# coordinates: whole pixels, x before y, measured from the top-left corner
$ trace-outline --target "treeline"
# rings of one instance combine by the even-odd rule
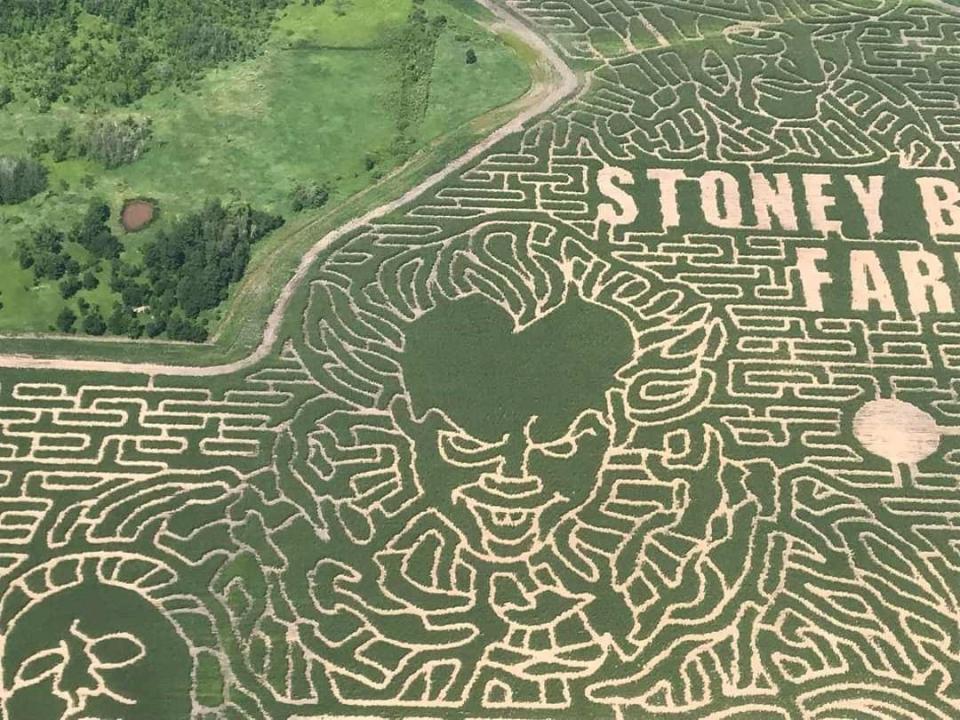
[[[13,93],[35,99],[43,110],[60,99],[80,106],[97,105],[123,106],[167,85],[187,83],[209,68],[223,62],[244,59],[256,53],[266,39],[274,11],[288,0],[83,0],[1,0],[0,5],[0,59],[12,75]]]
[[[56,329],[68,333],[79,330],[92,335],[106,334],[157,337],[196,342],[207,340],[207,328],[200,315],[225,301],[230,286],[241,278],[246,271],[253,244],[283,224],[282,218],[258,211],[245,204],[226,206],[215,200],[207,204],[202,210],[179,221],[146,246],[140,262],[130,263],[121,259],[122,245],[110,229],[110,210],[104,203],[94,202],[80,221],[66,233],[48,226],[35,231],[29,239],[18,244],[17,253],[21,268],[32,269],[35,281],[58,280],[61,296],[68,301],[82,289],[93,290],[99,285],[98,273],[106,263],[109,267],[110,290],[118,296],[109,315],[104,316],[100,308],[80,297],[76,303],[79,314],[66,305],[57,320]],[[87,251],[82,263],[68,251],[68,243],[75,243]]]
[[[389,51],[394,55],[393,61],[400,74],[396,100],[398,110],[397,133],[394,150],[398,156],[404,157],[411,151],[416,142],[411,133],[425,117],[429,104],[431,79],[435,58],[437,41],[448,20],[444,15],[429,16],[421,0],[413,0],[413,5],[404,27],[392,40]]]
[[[148,334],[161,332],[164,328],[173,339],[204,340],[207,333],[199,327],[187,328],[203,311],[213,309],[226,298],[229,287],[244,276],[253,244],[283,224],[283,219],[254,209],[244,203],[225,208],[218,200],[210,203],[200,212],[183,219],[168,230],[160,232],[157,240],[147,245],[144,254],[144,272],[118,276],[113,282],[114,289],[130,304],[141,302],[150,306],[155,326],[147,329]],[[185,331],[189,336],[179,338]]]

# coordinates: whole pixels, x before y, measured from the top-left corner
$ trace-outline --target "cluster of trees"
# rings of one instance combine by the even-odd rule
[[[105,320],[99,307],[91,304],[82,298],[76,303],[81,314],[79,318],[75,311],[68,306],[64,306],[56,319],[56,329],[64,333],[71,333],[76,332],[78,318],[80,322],[80,329],[87,334],[97,336],[104,335],[108,329],[108,324]]]
[[[118,260],[112,262],[110,288],[120,296],[105,323],[108,331],[114,334],[164,336],[176,340],[201,342],[207,339],[207,328],[198,318],[203,311],[213,309],[225,299],[230,286],[242,277],[249,261],[252,244],[283,224],[282,218],[257,211],[244,203],[226,207],[214,200],[202,210],[179,221],[170,229],[161,231],[157,239],[145,247],[142,264],[134,265]]]
[[[161,231],[156,241],[147,245],[144,252],[145,297],[157,318],[166,319],[167,324],[180,313],[188,320],[194,320],[201,312],[214,308],[226,299],[228,288],[243,276],[250,258],[251,248],[254,243],[283,224],[282,218],[258,211],[245,204],[224,207],[219,201],[209,202],[203,210],[180,221],[167,231]]]
[[[436,43],[448,19],[443,15],[437,15],[431,18],[424,7],[424,0],[413,0],[413,5],[404,27],[390,43],[391,51],[395,56],[395,65],[400,75],[397,96],[397,126],[398,134],[394,144],[394,152],[401,158],[407,155],[416,143],[408,133],[423,120],[429,105],[430,82],[435,58]]]
[[[206,340],[207,330],[199,315],[225,301],[230,286],[242,277],[247,268],[253,244],[283,224],[282,218],[258,211],[245,204],[226,206],[214,201],[160,233],[144,250],[142,262],[130,263],[121,258],[122,244],[110,229],[110,208],[100,201],[92,203],[82,219],[66,233],[49,226],[38,229],[25,241],[18,242],[17,253],[21,268],[32,269],[35,282],[46,280],[58,281],[62,298],[70,301],[81,289],[92,290],[99,286],[98,273],[106,263],[110,270],[110,288],[117,296],[111,312],[105,316],[99,307],[80,297],[76,298],[77,311],[66,305],[57,319],[56,328],[67,333],[79,330],[94,335],[166,336],[171,339],[198,342]],[[73,243],[87,250],[83,264],[67,249]]]
[[[108,205],[93,201],[82,219],[66,234],[51,226],[44,226],[35,231],[28,239],[19,241],[17,245],[17,258],[22,269],[32,269],[35,283],[44,280],[58,280],[61,294],[66,299],[73,297],[81,288],[94,289],[99,283],[96,273],[102,260],[113,261],[118,260],[123,246],[109,227],[110,211]],[[79,244],[88,251],[85,267],[65,249],[66,240]]]
[[[62,125],[52,138],[39,137],[33,140],[29,147],[31,156],[38,159],[49,152],[56,163],[78,157],[88,157],[111,169],[136,162],[149,148],[153,132],[151,118],[128,116],[124,118],[103,117],[93,120],[82,134],[78,134],[73,127],[67,124]]]
[[[246,58],[257,52],[267,38],[274,11],[289,0],[89,0],[1,0],[0,5],[0,41],[6,66],[12,71],[14,90],[38,101],[42,109],[61,99],[85,106],[90,104],[124,106],[150,92],[173,83],[186,84],[210,67],[223,62]]]
[[[5,156],[0,156],[0,205],[18,204],[38,194],[47,188],[47,171],[45,167],[34,159]]]
[[[68,268],[76,273],[80,268],[79,264],[64,251],[65,235],[52,226],[43,226],[32,234],[28,240],[18,242],[17,249],[17,256],[21,267],[25,269],[32,269],[35,281],[38,282],[43,279],[60,280],[67,272]]]
[[[109,169],[136,162],[146,151],[152,134],[151,122],[149,118],[141,119],[130,116],[124,119],[102,118],[94,122],[81,146],[81,152],[101,163]]]

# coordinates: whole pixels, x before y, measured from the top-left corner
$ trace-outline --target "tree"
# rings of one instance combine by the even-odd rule
[[[113,310],[107,321],[107,327],[110,333],[114,335],[121,335],[130,334],[138,324],[136,316],[130,307],[118,302],[114,304]]]
[[[476,64],[478,60],[477,54],[473,48],[471,48],[466,51],[466,64],[470,65],[472,64]]]
[[[39,256],[33,265],[35,280],[45,279],[58,280],[66,273],[66,258],[61,254],[46,253]]]
[[[98,201],[92,201],[83,219],[71,230],[70,239],[87,249],[96,258],[113,259],[118,258],[122,250],[122,244],[111,232],[108,223],[111,214],[109,208],[105,203]]]
[[[82,323],[82,328],[85,333],[90,335],[99,336],[103,335],[107,329],[106,323],[99,308],[95,306],[91,312],[84,316]]]
[[[170,339],[191,342],[204,342],[207,338],[207,330],[197,322],[184,319],[178,312],[171,316],[167,326],[167,334]]]
[[[0,88],[0,109],[4,108],[14,101],[14,94],[10,87],[3,85]]]
[[[56,326],[59,331],[65,333],[73,333],[75,330],[75,324],[77,319],[77,315],[70,308],[65,306],[58,315],[56,322]]]
[[[0,205],[18,204],[32,198],[47,188],[47,169],[35,159],[4,156],[0,156]]]
[[[59,285],[60,295],[65,299],[68,299],[72,297],[81,289],[82,285],[81,281],[77,275],[66,275]]]
[[[81,279],[82,285],[84,289],[89,290],[96,289],[99,285],[99,280],[94,272],[92,269],[85,271]]]
[[[166,324],[162,319],[152,318],[147,321],[144,327],[144,331],[148,337],[153,338],[157,337],[164,333],[166,329]]]
[[[72,127],[66,124],[62,124],[50,145],[50,149],[55,162],[62,162],[70,158],[75,153],[74,135],[74,131]]]

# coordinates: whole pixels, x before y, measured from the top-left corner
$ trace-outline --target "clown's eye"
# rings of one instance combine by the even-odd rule
[[[608,432],[599,413],[595,411],[585,411],[575,419],[563,436],[552,441],[542,442],[534,442],[534,446],[544,455],[554,458],[567,459],[577,454],[583,441],[602,436]]]
[[[503,439],[493,443],[487,442],[463,433],[442,431],[439,434],[439,446],[441,454],[445,459],[452,464],[460,466],[475,466],[484,465],[498,458],[504,443]]]
[[[577,443],[572,440],[566,440],[552,444],[540,446],[539,449],[543,454],[549,457],[563,459],[569,458],[576,454],[578,447]]]
[[[728,39],[733,42],[755,47],[765,46],[776,40],[779,36],[775,33],[758,27],[740,27],[729,30],[725,33]]]
[[[120,634],[101,637],[90,644],[87,650],[97,666],[106,669],[124,667],[132,664],[143,658],[146,650],[144,645],[131,634]]]
[[[63,648],[58,647],[39,652],[26,659],[19,667],[14,682],[15,687],[24,687],[37,684],[56,673],[66,663],[66,656]]]

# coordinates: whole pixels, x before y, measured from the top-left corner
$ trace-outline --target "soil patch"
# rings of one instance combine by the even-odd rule
[[[142,199],[125,201],[121,215],[121,222],[125,231],[129,233],[136,232],[145,228],[155,219],[157,209],[154,203],[148,200]]]

